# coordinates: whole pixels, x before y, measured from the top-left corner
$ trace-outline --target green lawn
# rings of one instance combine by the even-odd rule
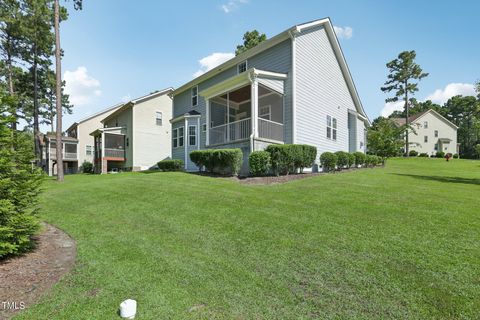
[[[60,227],[76,239],[78,246],[77,264],[73,272],[62,280],[40,303],[20,315],[18,319],[117,319],[118,304],[127,297],[138,300],[138,319],[267,319],[354,318],[465,319],[478,318],[480,313],[480,161],[456,160],[448,163],[441,159],[391,159],[386,168],[368,169],[299,180],[280,185],[248,186],[229,180],[211,178],[182,173],[131,173],[97,176],[76,175],[66,177],[65,184],[46,181],[42,204],[44,220]]]

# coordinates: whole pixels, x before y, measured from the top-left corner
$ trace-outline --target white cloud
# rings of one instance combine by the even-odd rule
[[[474,96],[476,95],[473,84],[463,83],[450,83],[443,89],[438,89],[421,101],[431,100],[433,102],[441,105],[448,101],[452,97],[457,95],[468,96]],[[404,100],[401,101],[386,103],[380,113],[382,117],[387,117],[395,111],[402,111],[404,107]]]
[[[248,3],[249,0],[231,0],[221,6],[221,9],[227,14],[238,8],[240,5]]]
[[[476,96],[474,84],[462,83],[450,83],[443,89],[437,89],[424,100],[430,100],[435,103],[442,104],[448,101],[452,97],[457,95],[468,96]]]
[[[76,70],[72,71],[67,70],[64,74],[64,79],[66,83],[65,88],[65,93],[70,96],[70,103],[76,106],[87,105],[93,98],[101,95],[100,82],[96,79],[90,76],[86,67],[80,65]]]
[[[130,101],[131,100],[131,96],[132,95],[128,94],[126,95],[121,98],[121,102],[125,103]]]
[[[380,113],[382,117],[387,117],[393,113],[395,111],[402,111],[404,108],[404,104],[405,104],[404,100],[394,102],[390,102],[386,103]]]
[[[234,53],[225,53],[215,52],[210,55],[203,58],[198,61],[200,65],[200,69],[192,75],[194,76],[192,77],[197,77],[210,70],[221,64],[226,61],[236,56],[235,55]]]
[[[336,34],[338,38],[345,39],[350,39],[353,35],[353,28],[346,26],[344,27],[334,26],[334,29]]]

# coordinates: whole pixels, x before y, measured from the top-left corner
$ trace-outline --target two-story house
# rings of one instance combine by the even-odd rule
[[[241,148],[244,155],[243,174],[248,173],[248,155],[255,150],[261,150],[270,144],[292,143],[313,145],[318,148],[317,164],[319,155],[326,151],[365,151],[365,129],[369,124],[330,19],[324,18],[292,27],[181,86],[173,92],[172,145],[172,158],[184,160],[187,171],[198,170],[188,157],[191,150],[209,148]]]
[[[93,163],[94,161],[94,138],[89,134],[93,131],[103,126],[101,120],[103,119],[120,108],[124,104],[120,103],[110,107],[97,113],[91,115],[85,118],[73,123],[66,131],[68,137],[76,138],[78,141],[78,165],[81,166],[85,161]]]
[[[409,123],[413,129],[409,133],[409,150],[414,150],[420,153],[426,153],[430,155],[434,155],[439,152],[458,154],[459,146],[457,142],[457,131],[458,127],[433,109],[430,109],[424,112],[418,113],[409,117]],[[405,118],[393,118],[392,120],[398,125],[405,125]]]
[[[172,87],[129,101],[100,121],[104,125],[90,133],[94,140],[94,167],[96,173],[105,173],[114,169],[129,171],[137,171],[149,169],[155,167],[158,161],[169,158],[171,154],[171,127],[168,121],[172,116],[172,99],[170,95],[174,89]]]
[[[47,134],[43,136],[41,143],[41,161],[43,169],[49,176],[53,176],[57,174],[56,138],[55,134]],[[78,139],[72,137],[62,136],[62,154],[64,173],[67,174],[77,173],[79,165],[78,143],[79,143]]]

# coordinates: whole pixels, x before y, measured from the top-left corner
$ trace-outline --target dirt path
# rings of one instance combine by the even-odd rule
[[[68,273],[73,266],[75,261],[76,251],[76,245],[74,240],[61,230],[49,224],[43,224],[43,231],[36,237],[37,247],[34,251],[28,253],[22,256],[13,258],[1,263],[0,264],[0,319],[10,319],[15,313],[27,308],[38,301],[45,292],[53,286],[64,274]]]

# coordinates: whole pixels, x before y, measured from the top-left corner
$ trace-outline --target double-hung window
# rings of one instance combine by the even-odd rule
[[[424,121],[424,128],[427,129],[428,127],[428,122],[426,121]]]
[[[197,126],[193,125],[191,125],[190,127],[189,125],[188,136],[189,142],[189,146],[195,146],[197,143]]]
[[[435,138],[438,138],[438,130],[435,130],[434,133]]]
[[[424,136],[424,142],[427,143],[428,143],[428,136]]]
[[[240,63],[237,66],[237,73],[239,74],[245,72],[247,69],[247,61],[244,61]]]
[[[156,125],[161,126],[162,126],[162,112],[156,112]]]
[[[326,135],[328,139],[337,140],[337,119],[327,115],[327,130]]]
[[[178,147],[182,147],[184,144],[184,128],[182,127],[180,127],[173,130],[173,134],[172,135],[173,139],[172,143],[174,148]]]
[[[92,155],[93,151],[93,149],[91,145],[86,145],[86,155]]]
[[[196,86],[191,89],[191,97],[192,107],[194,107],[198,105],[198,86]]]

